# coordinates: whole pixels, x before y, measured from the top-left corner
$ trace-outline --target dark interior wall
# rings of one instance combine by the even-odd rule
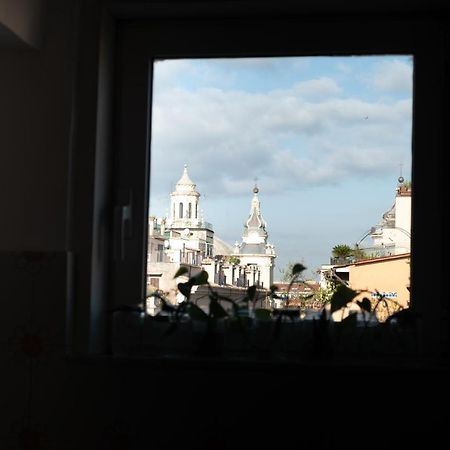
[[[64,250],[66,246],[66,230],[69,132],[71,124],[71,109],[74,68],[74,1],[51,1],[49,6],[45,27],[45,36],[41,49],[0,49],[0,130],[1,142],[0,165],[0,203],[4,212],[0,225],[0,250]]]
[[[42,44],[42,38],[46,8],[46,0],[3,0],[0,3],[0,47],[8,45],[18,48],[27,46],[31,46],[37,48]],[[6,38],[5,44],[2,38]]]
[[[66,359],[67,332],[66,323],[68,225],[69,167],[73,139],[75,94],[76,90],[79,0],[50,0],[45,18],[43,39],[40,47],[5,45],[0,50],[0,202],[3,211],[0,223],[0,302],[4,311],[0,316],[1,406],[0,449],[82,448],[89,435],[95,440],[96,430],[104,430],[106,425],[94,426],[96,418],[104,416],[106,408],[112,411],[108,377],[104,370],[69,364]]]
[[[50,0],[42,49],[0,50],[0,202],[2,209],[0,224],[0,278],[1,282],[0,347],[1,374],[0,403],[3,417],[0,423],[0,449],[71,449],[75,450],[106,449],[227,449],[263,447],[281,448],[399,448],[418,443],[434,448],[445,436],[445,417],[435,403],[449,405],[448,374],[440,371],[405,371],[379,372],[343,370],[317,366],[293,370],[260,366],[225,367],[204,364],[196,367],[163,364],[156,366],[102,359],[70,358],[66,356],[67,250],[80,249],[88,261],[90,254],[82,242],[70,245],[68,231],[68,199],[89,196],[82,186],[70,186],[70,164],[74,129],[83,134],[76,137],[78,182],[83,184],[82,167],[92,170],[93,154],[84,144],[92,140],[96,111],[95,98],[82,98],[84,86],[95,92],[96,74],[78,73],[78,40],[84,24],[78,22],[79,1]],[[84,37],[83,48],[91,47],[95,58],[98,33]],[[90,99],[90,117],[75,117],[71,114]],[[71,222],[76,222],[76,207]],[[89,229],[84,236],[89,244]]]
[[[68,330],[66,326],[67,274],[67,251],[70,247],[68,217],[72,186],[70,182],[73,145],[78,142],[82,145],[85,141],[75,139],[78,69],[78,55],[80,27],[78,20],[81,4],[78,0],[49,0],[42,44],[38,49],[28,46],[5,45],[0,50],[0,201],[4,212],[0,221],[0,302],[4,311],[0,316],[0,361],[1,369],[0,410],[0,449],[62,449],[99,448],[100,436],[111,426],[115,400],[109,384],[117,379],[110,369],[67,361]],[[93,48],[97,44],[94,36],[89,36]],[[93,117],[97,113],[94,98]],[[93,66],[94,81],[97,72]]]

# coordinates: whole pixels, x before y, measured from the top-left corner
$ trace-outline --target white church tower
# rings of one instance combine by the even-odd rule
[[[175,274],[181,265],[189,269],[189,277],[202,271],[202,259],[209,259],[213,253],[214,235],[212,224],[204,221],[199,211],[199,200],[200,194],[196,189],[196,185],[189,177],[186,164],[182,175],[176,184],[175,189],[170,195],[170,211],[165,218],[149,217],[148,251],[147,260],[147,292],[151,293],[157,289],[163,291],[171,303],[183,301],[184,297],[177,288],[177,283],[184,278],[173,279]],[[148,310],[152,314],[156,311],[155,298],[150,296],[147,304]]]
[[[240,265],[246,267],[248,285],[258,285],[268,290],[273,283],[273,274],[275,254],[274,246],[268,242],[268,234],[266,230],[266,223],[263,218],[261,212],[258,187],[254,185],[253,194],[249,216],[245,223],[242,237],[242,241],[240,244],[236,242],[233,253],[240,261]]]
[[[181,254],[195,252],[196,256],[192,261],[182,257],[176,262],[199,264],[203,258],[210,257],[213,253],[213,244],[214,234],[212,225],[204,220],[199,208],[199,200],[200,194],[196,189],[196,185],[190,178],[188,174],[187,166],[185,163],[183,174],[176,184],[175,189],[170,195],[171,199],[169,216],[166,227],[170,234],[169,244],[170,248],[176,251],[181,251]]]
[[[175,191],[171,193],[171,199],[169,223],[169,227],[183,229],[187,227],[198,226],[201,224],[199,213],[199,199],[200,195],[196,190],[196,185],[189,177],[186,164],[185,163],[183,174],[176,184]]]

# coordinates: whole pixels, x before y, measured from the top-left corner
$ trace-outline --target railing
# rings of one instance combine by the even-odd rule
[[[369,259],[391,256],[397,255],[410,252],[410,248],[406,247],[395,246],[389,247],[369,247],[359,248],[358,251],[362,253],[356,256],[342,257],[330,257],[330,264],[335,265],[342,265],[351,264]]]
[[[203,220],[195,219],[175,219],[168,223],[168,228],[172,227],[179,228],[183,227],[190,228],[205,228],[211,230],[213,230],[213,225],[209,222]]]
[[[330,264],[335,265],[340,265],[351,264],[355,262],[356,262],[357,259],[353,256],[349,257],[331,257],[330,260]]]
[[[170,260],[169,256],[165,254],[163,250],[158,250],[160,251],[154,251],[150,252],[147,259],[148,263],[166,263],[170,262]]]
[[[189,253],[181,254],[180,257],[180,263],[198,266],[200,266],[202,261],[202,257],[198,254],[195,252],[187,252]]]
[[[201,221],[200,220],[199,225],[196,225],[197,227],[204,228],[211,230],[213,230],[213,225],[209,222],[205,221]]]

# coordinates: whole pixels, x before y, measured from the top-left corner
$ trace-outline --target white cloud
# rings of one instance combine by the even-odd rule
[[[391,61],[384,61],[378,64],[373,75],[370,78],[370,83],[377,89],[384,92],[403,94],[410,94],[412,87],[412,77],[413,69],[412,64],[401,60],[393,60]]]
[[[274,191],[311,185],[340,183],[348,177],[375,176],[386,169],[386,164],[395,159],[400,160],[400,156],[410,144],[410,128],[411,100],[403,100],[390,104],[347,98],[335,98],[340,89],[333,80],[321,79],[294,85],[291,89],[273,91],[266,94],[256,94],[216,89],[202,89],[195,91],[172,89],[156,93],[153,117],[152,157],[159,172],[154,174],[152,188],[157,188],[168,174],[176,181],[180,175],[184,163],[188,163],[195,179],[203,184],[205,190],[227,194],[246,191],[256,175]],[[312,100],[308,97],[312,90],[322,85],[328,88],[329,96]]]
[[[339,62],[337,65],[337,69],[341,72],[346,75],[348,75],[352,73],[352,69],[349,64],[347,64],[343,62]]]
[[[180,76],[186,77],[191,76],[197,76],[199,75],[195,65],[186,59],[168,59],[166,60],[156,60],[154,64],[154,84],[158,90],[163,90],[175,84],[180,78]]]
[[[300,96],[304,98],[316,97],[323,98],[328,97],[334,95],[338,95],[341,91],[341,89],[333,79],[326,77],[320,77],[320,78],[304,81],[295,84],[293,87],[294,92]]]
[[[299,64],[294,76],[279,80],[286,72],[280,63],[257,58],[250,61],[224,61],[208,70],[189,61],[173,61],[165,68],[166,61],[157,66],[156,88],[154,94],[152,143],[151,210],[153,214],[164,214],[169,204],[169,196],[181,174],[185,163],[189,164],[189,175],[197,183],[206,220],[213,222],[217,234],[230,243],[240,238],[243,223],[248,213],[254,178],[258,177],[263,216],[268,222],[270,239],[277,247],[277,264],[282,268],[287,260],[298,260],[304,256],[306,265],[313,269],[319,262],[326,262],[330,250],[335,243],[356,241],[359,235],[371,226],[391,204],[390,190],[386,187],[387,199],[379,195],[379,187],[386,185],[386,173],[391,174],[394,185],[400,162],[407,173],[411,148],[411,82],[411,67],[399,60],[378,64],[370,77],[366,72],[352,78],[360,91],[350,90],[343,73],[356,73],[351,60],[346,60],[334,78],[328,71],[324,77],[316,70],[310,79],[305,79],[308,65],[315,66],[309,59],[292,59],[290,69]],[[252,91],[249,73],[263,67],[265,76],[275,81]],[[236,81],[245,71],[247,84],[239,85]],[[399,95],[379,97],[379,92]]]

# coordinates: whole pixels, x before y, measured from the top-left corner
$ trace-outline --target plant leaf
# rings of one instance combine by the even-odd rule
[[[181,266],[177,271],[173,277],[174,279],[185,274],[189,272],[188,268],[183,266]]]
[[[177,309],[174,306],[169,304],[166,300],[162,299],[161,298],[162,305],[161,309],[163,310],[161,311],[171,312],[173,312]]]
[[[178,283],[178,289],[184,296],[188,298],[190,297],[190,293],[192,286],[193,285],[189,282],[184,282],[186,283]]]
[[[306,267],[299,263],[298,263],[294,265],[292,269],[292,276],[299,274],[305,270],[306,270]]]
[[[344,328],[352,328],[356,326],[357,322],[357,314],[354,312],[352,312],[344,319],[340,322],[340,326]]]
[[[208,280],[208,272],[207,272],[203,270],[202,271],[189,279],[189,283],[190,283],[193,285],[200,285],[207,284]]]
[[[255,299],[256,291],[256,285],[251,285],[253,286],[248,287],[247,292],[247,296],[250,301],[253,301]]]
[[[188,313],[191,319],[196,320],[201,320],[205,321],[208,320],[208,315],[200,308],[196,305],[192,303],[190,303],[188,309]]]
[[[222,306],[216,299],[212,298],[211,299],[209,307],[209,315],[214,318],[222,318],[228,316],[228,314]]]
[[[344,285],[339,284],[336,289],[331,299],[331,307],[330,314],[338,310],[345,306],[354,299],[358,292]]]
[[[365,297],[362,301],[356,301],[356,302],[362,310],[364,310],[370,313],[371,311],[371,303],[369,299]]]

